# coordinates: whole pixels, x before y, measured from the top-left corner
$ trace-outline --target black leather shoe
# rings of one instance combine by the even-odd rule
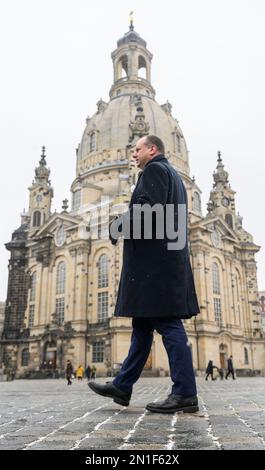
[[[112,382],[108,382],[104,385],[98,384],[94,382],[89,382],[88,385],[92,390],[93,391],[98,394],[103,396],[113,398],[114,402],[119,404],[123,406],[128,406],[130,401],[131,395],[132,394],[122,391],[115,386]]]
[[[157,413],[173,413],[177,412],[192,413],[199,411],[197,396],[188,397],[184,397],[180,395],[176,395],[170,394],[166,400],[159,402],[155,402],[147,404],[146,409],[149,411]]]

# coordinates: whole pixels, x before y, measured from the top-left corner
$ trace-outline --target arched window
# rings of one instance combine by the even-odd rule
[[[146,60],[141,56],[139,56],[138,61],[138,77],[146,79],[147,77],[147,71]]]
[[[30,302],[31,302],[35,301],[36,291],[36,285],[37,273],[35,270],[32,274],[30,282]]]
[[[118,79],[125,78],[129,77],[128,76],[128,59],[127,55],[123,55],[120,59],[118,63]]]
[[[109,302],[108,291],[103,291],[105,292],[98,292],[98,300],[97,304],[98,306],[97,310],[98,314],[98,322],[103,322],[107,320],[108,318],[108,311],[109,307],[108,306]]]
[[[176,134],[176,150],[179,154],[181,151],[181,139],[179,134]]]
[[[29,350],[30,349],[26,348],[22,350],[21,363],[22,366],[28,366],[29,364],[29,360],[30,356],[29,354]]]
[[[247,364],[245,365],[249,364],[248,351],[246,347],[244,347],[244,364]]]
[[[216,321],[217,325],[221,326],[222,322],[222,318],[221,297],[220,278],[219,267],[218,265],[215,261],[212,266],[212,278],[213,292],[214,298],[213,296],[214,313],[215,323]]]
[[[58,324],[61,325],[63,324],[65,316],[65,301],[64,297],[58,297],[60,298],[56,298],[56,319]]]
[[[96,134],[94,131],[92,134],[91,132],[90,139],[90,152],[92,152],[96,150]]]
[[[64,293],[65,295],[66,275],[66,268],[65,263],[66,262],[62,261],[58,264],[57,268],[56,279],[56,320],[59,325],[63,324],[65,317],[65,300]]]
[[[220,296],[220,277],[218,264],[215,261],[212,266],[212,275],[213,289],[213,293],[215,294],[219,294]]]
[[[98,270],[98,274],[97,297],[97,322],[104,322],[108,319],[109,315],[109,284],[108,261],[108,257],[106,254],[102,254],[99,258],[96,266]]]
[[[222,316],[221,303],[221,299],[219,298],[214,297],[214,312],[215,320],[217,324],[217,325],[221,326],[222,322]]]
[[[241,277],[239,272],[236,268],[235,281],[235,308],[236,308],[235,312],[237,312],[238,318],[237,318],[239,326],[240,325],[242,325],[243,319],[242,317],[241,319],[241,299],[242,295],[241,284]]]
[[[72,204],[72,210],[75,211],[79,209],[81,205],[81,189],[77,189],[74,193],[73,191]]]
[[[33,227],[37,227],[40,226],[41,222],[41,212],[39,211],[35,211],[33,214]]]
[[[34,271],[31,276],[30,281],[30,293],[29,298],[28,317],[28,328],[32,328],[34,325],[35,304],[36,294],[36,289],[37,273],[38,272]]]
[[[98,288],[101,288],[108,287],[108,258],[106,254],[102,254],[99,259],[98,264]]]
[[[233,219],[231,214],[226,214],[225,216],[225,220],[228,225],[233,229]]]
[[[239,286],[239,281],[237,273],[235,276],[236,292],[236,298],[238,304],[240,301]]]
[[[201,212],[201,201],[200,196],[198,192],[194,192],[193,194],[192,203],[192,209],[197,212]]]
[[[58,265],[57,268],[56,287],[56,293],[57,295],[66,293],[65,292],[66,273],[65,261],[61,261]]]

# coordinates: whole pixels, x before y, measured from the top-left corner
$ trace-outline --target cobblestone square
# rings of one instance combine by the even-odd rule
[[[149,402],[165,398],[170,390],[171,382],[170,378],[141,378],[135,386],[130,406],[126,408],[115,404],[112,400],[95,394],[88,388],[86,380],[78,383],[75,379],[72,386],[67,386],[65,380],[18,380],[0,383],[0,449],[51,450],[76,450],[80,449],[93,450],[105,449],[128,450],[253,450],[265,450],[265,378],[239,378],[235,380],[211,381],[206,382],[203,378],[197,378],[200,412],[192,414],[153,414],[145,410],[145,405]],[[98,382],[104,383],[106,379],[100,378]]]

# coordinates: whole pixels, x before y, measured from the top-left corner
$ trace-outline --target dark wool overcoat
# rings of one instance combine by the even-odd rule
[[[176,317],[181,319],[190,318],[199,313],[199,309],[190,262],[187,242],[182,250],[168,250],[168,239],[165,233],[164,239],[142,239],[124,239],[123,264],[114,315],[125,317]],[[174,227],[178,229],[178,213],[177,208],[178,204],[187,204],[187,196],[185,187],[178,173],[163,155],[159,155],[149,161],[140,175],[130,201],[128,214],[132,213],[133,204],[148,204],[152,206],[161,203],[164,207],[168,204],[174,204]],[[185,235],[187,240],[187,229]]]

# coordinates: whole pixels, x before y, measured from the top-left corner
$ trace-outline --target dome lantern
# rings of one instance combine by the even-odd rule
[[[117,41],[117,49],[113,51],[111,56],[113,61],[114,75],[114,82],[110,91],[110,99],[114,98],[122,94],[126,94],[134,92],[145,94],[152,98],[155,96],[155,92],[151,84],[151,63],[153,55],[148,51],[146,42],[134,29],[133,20],[131,11],[130,18],[130,23],[129,30],[122,38]]]

